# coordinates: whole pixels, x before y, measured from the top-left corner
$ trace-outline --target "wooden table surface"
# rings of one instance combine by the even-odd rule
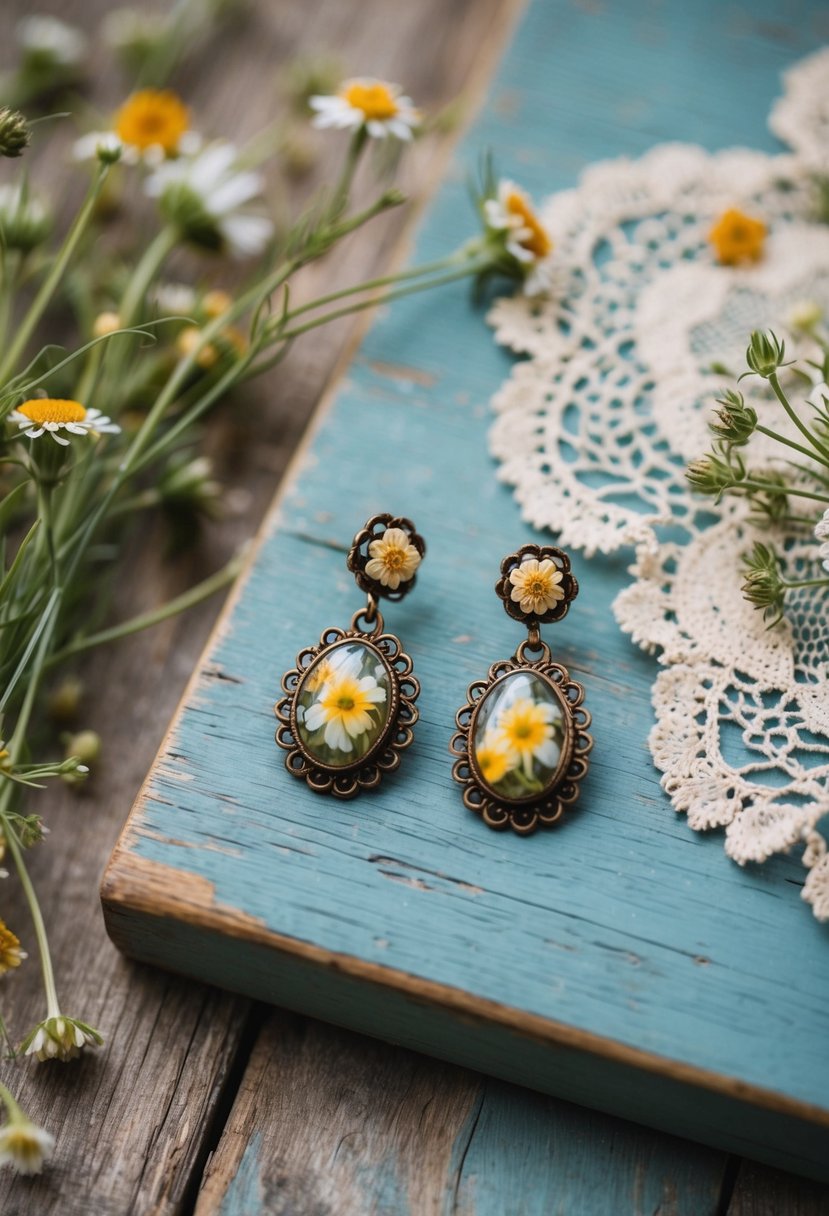
[[[52,836],[33,858],[66,1010],[102,1028],[106,1049],[67,1066],[4,1063],[2,1073],[31,1115],[57,1135],[56,1159],[37,1181],[0,1171],[0,1211],[8,1216],[126,1216],[131,1213],[316,1216],[565,1213],[581,1216],[649,1213],[724,1216],[810,1216],[829,1211],[829,1192],[813,1184],[360,1037],[137,966],[119,956],[104,934],[98,897],[99,876],[218,610],[215,602],[94,657],[83,673],[90,691],[85,721],[106,737],[104,760],[94,780],[80,797],[54,795],[46,813]],[[268,122],[280,106],[279,68],[297,52],[334,51],[349,72],[368,72],[399,80],[430,111],[459,96],[471,115],[520,10],[517,0],[423,0],[413,6],[370,0],[261,0],[214,45],[203,48],[171,82],[196,109],[202,129],[244,138]],[[318,399],[343,366],[361,325],[347,320],[299,345],[282,367],[248,392],[244,417],[222,410],[211,424],[209,447],[237,510],[208,531],[198,551],[172,565],[160,558],[160,532],[146,532],[134,546],[118,598],[133,611],[158,602],[216,566],[255,529]],[[456,131],[417,147],[402,176],[416,203],[358,235],[323,268],[305,275],[304,290],[332,289],[401,259],[413,215],[441,177]],[[32,962],[5,981],[3,1014],[18,1034],[43,1015],[38,969]],[[94,31],[108,6],[103,0],[53,0],[42,7]],[[2,915],[15,926],[28,923],[15,883],[7,883]],[[7,56],[8,30],[29,5],[13,0],[0,13],[0,54]],[[102,65],[95,95],[114,105],[118,98],[117,78]],[[39,161],[34,178],[48,185],[66,170]],[[294,191],[296,203],[322,178],[321,168]],[[658,21],[656,11],[628,0],[632,14]]]

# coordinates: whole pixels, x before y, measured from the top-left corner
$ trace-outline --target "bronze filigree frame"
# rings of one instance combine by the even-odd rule
[[[583,705],[585,692],[582,685],[571,679],[566,668],[550,659],[549,648],[542,644],[540,657],[532,660],[526,658],[527,643],[523,643],[515,658],[496,661],[490,668],[487,680],[474,681],[467,691],[467,702],[456,714],[457,730],[450,742],[450,751],[457,757],[452,772],[453,777],[463,788],[463,800],[466,807],[480,815],[486,825],[496,830],[510,828],[520,835],[529,835],[539,827],[552,827],[579,798],[581,782],[588,770],[593,738],[588,732],[592,717]],[[517,671],[531,672],[552,687],[566,715],[566,738],[552,787],[542,796],[511,800],[500,798],[484,781],[475,763],[473,741],[478,711],[489,693],[500,680]]]
[[[411,657],[403,651],[400,641],[394,634],[383,632],[383,617],[375,611],[372,617],[373,629],[369,632],[358,627],[358,620],[367,618],[366,612],[356,613],[350,630],[332,626],[323,632],[319,645],[305,648],[297,654],[296,665],[282,677],[282,689],[286,694],[273,708],[279,724],[275,735],[276,743],[288,752],[284,765],[292,775],[305,780],[312,791],[345,799],[354,797],[360,790],[377,788],[384,774],[395,770],[400,764],[401,755],[413,742],[413,727],[420,715],[415,703],[420,692],[420,682],[412,675],[413,665]],[[296,711],[298,694],[305,675],[320,657],[345,642],[358,642],[374,651],[388,672],[392,696],[385,728],[369,751],[352,765],[325,765],[304,746],[297,729]]]

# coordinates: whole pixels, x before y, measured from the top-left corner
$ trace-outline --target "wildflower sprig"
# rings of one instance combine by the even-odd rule
[[[482,228],[444,258],[353,284],[298,304],[292,286],[297,275],[357,231],[406,201],[397,187],[378,186],[368,204],[355,208],[352,198],[372,141],[404,148],[422,129],[421,114],[398,86],[370,78],[351,79],[312,103],[317,125],[342,132],[330,184],[293,223],[278,230],[268,203],[265,161],[280,141],[272,130],[243,148],[200,131],[188,104],[162,85],[164,61],[162,21],[146,49],[147,77],[112,112],[105,129],[82,136],[75,148],[76,172],[91,175],[85,198],[62,236],[52,239],[52,209],[30,190],[24,170],[0,197],[0,524],[9,541],[0,551],[0,705],[7,742],[0,746],[0,856],[16,874],[28,906],[43,979],[43,1016],[23,1037],[19,1052],[39,1062],[66,1061],[103,1044],[101,1032],[61,1002],[46,926],[26,855],[48,834],[43,812],[55,781],[75,786],[105,757],[105,744],[89,729],[58,737],[64,752],[37,754],[50,717],[74,716],[81,695],[64,680],[50,696],[49,681],[87,652],[166,620],[226,588],[240,569],[241,556],[169,601],[112,624],[99,617],[101,575],[112,568],[135,518],[152,511],[169,523],[178,546],[190,542],[200,522],[222,513],[223,489],[200,449],[205,418],[233,391],[278,363],[303,335],[335,319],[457,281],[502,276],[527,290],[540,288],[553,245],[521,187],[492,178],[488,194],[477,201]],[[27,1143],[33,1167],[48,1149],[48,1136],[28,1123],[8,1094],[9,1125],[0,1130],[0,1157],[20,1163]],[[185,246],[211,260],[209,283],[170,285],[167,264]],[[28,147],[29,124],[23,114],[0,110],[0,147],[16,166]],[[60,26],[35,28],[71,73],[80,69],[80,49]],[[126,183],[119,235],[107,233],[106,196],[116,182]],[[54,345],[53,318],[73,305],[76,335],[68,349]],[[27,957],[15,933],[3,926],[6,969],[16,968]],[[223,266],[233,257],[244,269],[232,294],[217,286]],[[185,0],[176,13],[216,10],[221,0]],[[129,210],[135,192],[152,204]]]
[[[771,404],[761,413],[735,389],[726,389],[708,426],[715,441],[709,454],[689,464],[686,476],[692,488],[719,501],[726,495],[747,499],[756,519],[771,527],[780,542],[786,537],[810,527],[819,541],[829,538],[829,389],[825,383],[829,370],[829,343],[820,330],[821,313],[817,306],[801,306],[791,328],[809,337],[817,356],[804,361],[810,372],[803,371],[786,357],[785,342],[772,332],[753,332],[746,351],[747,370],[738,379],[754,376],[766,381],[790,426],[787,434],[759,419],[764,416],[773,421]],[[743,595],[762,613],[769,625],[776,625],[784,615],[787,593],[798,588],[829,588],[829,577],[821,573],[809,578],[786,578],[783,562],[772,543],[756,543],[744,559]],[[753,442],[760,434],[778,447],[779,457],[770,463],[768,455],[756,466],[749,463]],[[789,382],[804,384],[803,404],[795,406]],[[822,545],[815,555],[829,573],[829,547]],[[784,368],[791,368],[786,388],[780,378]],[[824,513],[817,521],[809,511],[817,505]]]

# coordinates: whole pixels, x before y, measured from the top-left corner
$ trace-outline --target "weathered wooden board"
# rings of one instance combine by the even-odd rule
[[[128,962],[113,949],[103,930],[97,880],[202,647],[217,609],[215,602],[84,661],[79,671],[87,687],[79,723],[101,731],[104,753],[93,780],[78,794],[54,786],[36,803],[52,834],[30,859],[49,928],[64,1009],[100,1027],[107,1042],[102,1052],[67,1066],[0,1060],[0,1076],[18,1095],[26,1110],[57,1137],[55,1159],[40,1179],[24,1178],[0,1168],[0,1210],[4,1216],[174,1216],[189,1209],[208,1152],[216,1140],[256,1032],[247,1001]],[[459,98],[473,105],[516,6],[511,0],[422,1],[390,16],[387,0],[281,0],[280,4],[250,4],[221,38],[176,73],[173,83],[192,105],[202,131],[247,139],[285,110],[279,73],[296,54],[334,53],[349,72],[369,69],[403,80],[424,106],[435,110]],[[327,330],[212,420],[207,443],[235,510],[209,528],[196,552],[165,561],[165,535],[157,525],[141,527],[118,588],[115,620],[156,605],[221,565],[254,528],[354,325],[350,321]],[[411,215],[403,208],[353,238],[307,277],[300,290],[318,294],[384,271]],[[30,956],[26,965],[0,981],[3,1016],[15,1043],[44,1013],[44,1001],[28,914],[14,878],[2,882],[0,914],[17,929]],[[403,167],[404,185],[418,201],[439,169],[454,134],[445,132],[418,146]],[[56,153],[41,157],[36,139],[31,160],[33,181],[58,204],[82,184]],[[36,8],[76,22],[95,40],[109,0],[39,0]],[[335,136],[310,134],[312,147],[321,158],[306,179],[291,188],[297,208],[330,175]],[[127,84],[111,67],[98,39],[94,60],[95,96],[115,107]],[[33,6],[23,1],[0,5],[0,56],[5,69],[12,53],[12,25]],[[412,61],[409,47],[429,42],[430,53]],[[7,181],[16,165],[0,160],[0,178]],[[65,144],[75,130],[65,123]]]
[[[725,1156],[624,1122],[315,1023],[303,1024],[274,1012],[256,1047],[221,1141],[210,1162],[196,1208],[196,1216],[309,1216],[326,1212],[344,1216],[598,1216],[660,1212],[660,1216],[718,1216]]]
[[[466,685],[519,640],[490,589],[500,556],[527,537],[507,490],[497,485],[486,451],[486,402],[509,368],[460,290],[396,307],[373,331],[270,522],[253,568],[201,665],[104,880],[108,927],[117,943],[138,957],[713,1143],[815,1175],[827,1171],[827,936],[795,897],[803,876],[793,861],[741,872],[724,858],[719,841],[696,838],[668,807],[645,749],[653,664],[618,635],[609,606],[624,579],[623,562],[577,563],[583,596],[552,639],[557,656],[583,676],[595,715],[596,757],[580,808],[559,831],[527,841],[490,834],[460,806],[445,748]],[[662,137],[771,146],[763,123],[782,67],[812,47],[820,12],[808,5],[782,36],[771,4],[727,15],[711,1],[669,8],[658,25],[626,5],[596,15],[558,2],[533,5],[499,78],[487,113],[465,145],[464,165],[492,146],[502,169],[537,190],[570,184],[579,166],[598,156],[640,151]],[[342,562],[351,534],[367,515],[383,508],[411,514],[431,545],[416,594],[386,617],[413,655],[424,686],[418,740],[399,775],[373,796],[345,806],[316,798],[284,774],[268,717],[281,670],[328,625],[346,622],[358,602]],[[432,258],[469,235],[461,169],[434,205],[420,240],[419,254]]]

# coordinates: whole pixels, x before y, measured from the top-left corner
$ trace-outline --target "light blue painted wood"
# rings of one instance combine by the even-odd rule
[[[738,869],[723,856],[720,839],[695,836],[671,810],[646,751],[654,662],[634,649],[615,626],[609,606],[625,579],[626,559],[574,563],[583,591],[565,623],[546,631],[555,654],[584,679],[595,718],[595,759],[578,809],[560,830],[526,840],[490,833],[461,806],[445,748],[467,684],[521,640],[491,590],[501,556],[529,537],[509,493],[497,481],[486,447],[488,400],[510,369],[461,287],[399,305],[374,326],[282,507],[228,626],[217,645],[131,826],[133,856],[184,870],[212,883],[216,899],[281,934],[415,975],[827,1109],[829,1086],[829,937],[797,898],[803,871],[786,858],[756,871]],[[784,28],[775,4],[617,5],[599,9],[541,0],[530,9],[455,170],[429,213],[418,243],[418,257],[436,257],[470,235],[465,177],[484,148],[492,148],[500,169],[535,191],[571,185],[580,167],[601,156],[639,153],[663,138],[695,139],[712,149],[736,142],[771,148],[764,120],[784,66],[813,48],[825,11],[816,2],[787,5]],[[384,508],[413,516],[430,545],[415,594],[385,615],[412,654],[423,686],[417,742],[398,773],[374,795],[343,806],[316,797],[284,773],[269,714],[281,672],[328,624],[346,624],[360,601],[343,566],[350,536],[368,515]],[[259,994],[243,954],[231,980],[222,949],[188,960],[157,936],[148,944],[146,920],[119,915],[117,939],[133,952]],[[383,992],[372,988],[346,1018],[337,1012],[338,975],[327,971],[314,1010],[382,1035]],[[275,998],[304,1009],[310,1001],[275,982]],[[764,1153],[774,1132],[766,1119],[756,1152]],[[676,1128],[705,1138],[704,1126],[686,1127],[677,1108]],[[602,1104],[599,1074],[586,1088]],[[498,1058],[492,1069],[509,1076],[509,1059]],[[630,1112],[647,1119],[633,1094]]]

